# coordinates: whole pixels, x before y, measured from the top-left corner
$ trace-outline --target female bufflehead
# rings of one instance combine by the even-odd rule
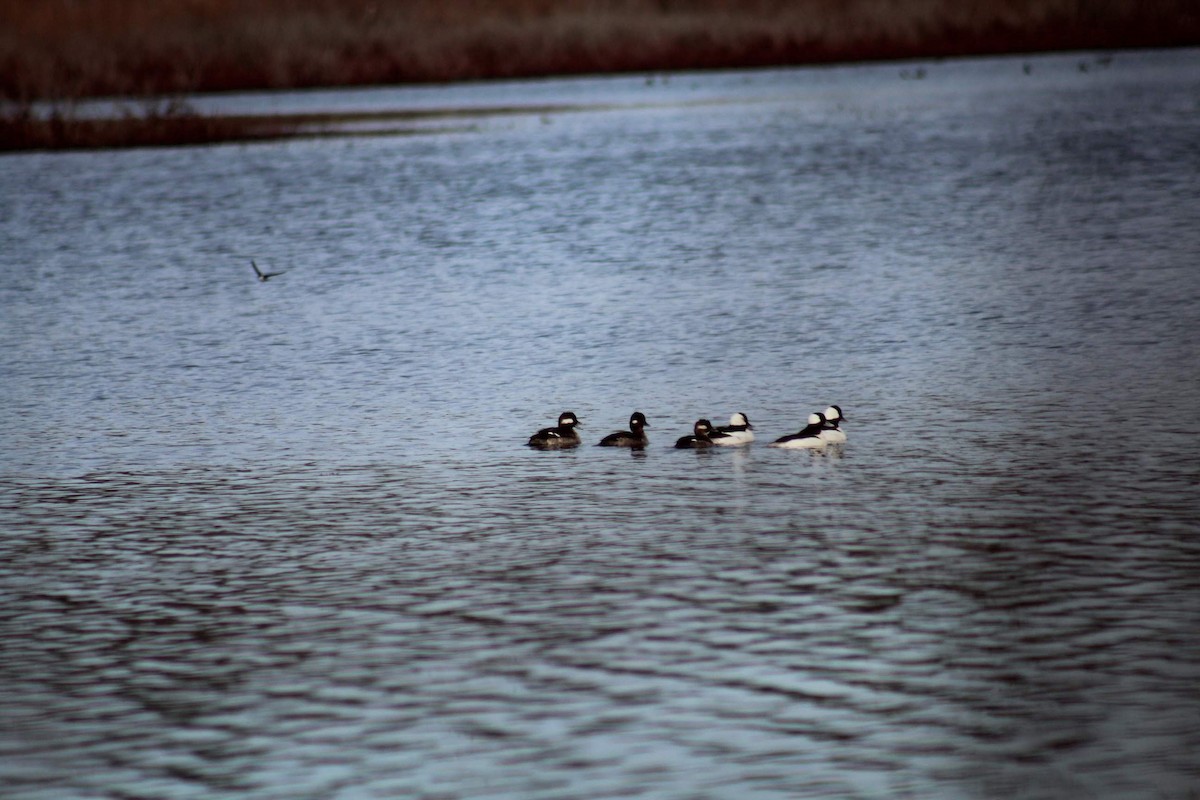
[[[694,425],[694,431],[693,435],[679,438],[675,444],[675,448],[680,449],[694,449],[711,447],[716,443],[714,439],[710,438],[710,434],[713,433],[713,427],[708,419],[700,419]]]
[[[650,426],[642,412],[634,412],[629,420],[630,431],[619,431],[608,435],[599,442],[599,446],[620,447],[626,447],[641,449],[647,445],[648,439],[643,429]]]
[[[823,412],[826,419],[825,427],[821,432],[820,437],[825,441],[829,443],[841,443],[847,440],[845,432],[840,429],[840,422],[845,419],[839,406],[832,405]]]
[[[712,437],[714,444],[725,445],[740,445],[754,441],[753,426],[744,413],[738,412],[730,416],[730,425],[718,427],[715,431],[725,436]]]
[[[803,448],[823,448],[828,443],[820,437],[826,421],[825,415],[819,413],[809,414],[807,425],[797,433],[781,437],[771,444],[772,447],[790,448],[794,449]]]
[[[557,426],[540,430],[529,438],[528,446],[540,449],[560,449],[574,447],[580,445],[580,438],[574,428],[581,424],[574,413],[570,411],[566,411],[559,415]]]

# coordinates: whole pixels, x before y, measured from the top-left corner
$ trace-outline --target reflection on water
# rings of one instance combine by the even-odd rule
[[[492,122],[473,134],[0,159],[0,438],[1,776],[15,798],[55,797],[1190,797],[1200,788],[1198,707],[1197,370],[1197,172],[1195,51],[1118,55],[1110,68],[1079,72],[1072,58],[974,61],[933,65],[923,81],[901,81],[893,67],[692,76],[670,85],[724,100]],[[848,443],[812,454],[765,447],[830,402],[846,409]],[[670,447],[700,416],[720,420],[746,411],[760,434],[752,446],[692,452]],[[525,439],[568,407],[581,416],[584,447],[559,453],[528,450]],[[649,416],[651,445],[641,454],[592,446],[639,408]],[[260,285],[248,262],[286,274]]]

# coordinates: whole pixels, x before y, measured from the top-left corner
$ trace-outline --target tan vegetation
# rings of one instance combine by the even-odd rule
[[[148,96],[198,91],[376,84],[621,71],[651,71],[1058,49],[1180,45],[1200,43],[1200,12],[1194,0],[479,0],[36,0],[0,0],[0,92],[11,120],[36,99],[63,102],[96,95]]]

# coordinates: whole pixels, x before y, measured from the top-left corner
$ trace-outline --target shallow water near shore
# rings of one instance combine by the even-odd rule
[[[483,108],[463,131],[125,152],[0,156],[0,776],[11,798],[604,798],[991,797],[1194,798],[1200,791],[1200,500],[1199,225],[1200,51],[1180,50],[732,73],[571,80],[276,96],[271,109]],[[671,449],[699,416],[723,422],[736,410],[750,415],[759,439],[747,447],[695,452]],[[843,406],[849,441],[816,453],[767,447],[831,402]],[[585,447],[536,452],[524,440],[567,408],[580,415]],[[640,453],[592,446],[639,409],[649,417],[650,446]],[[263,106],[263,97],[198,100],[233,113]],[[249,263],[286,274],[258,283]]]

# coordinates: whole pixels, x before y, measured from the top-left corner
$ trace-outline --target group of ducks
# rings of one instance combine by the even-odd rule
[[[819,448],[846,441],[846,434],[839,426],[845,418],[839,406],[831,405],[823,412],[810,414],[806,426],[796,433],[781,437],[769,446],[796,449]],[[716,446],[734,446],[747,444],[755,439],[753,426],[745,414],[738,412],[731,416],[729,425],[716,427],[707,419],[700,419],[695,422],[692,435],[679,438],[674,446],[680,449],[695,449]],[[541,429],[529,438],[528,446],[539,449],[563,449],[577,446],[582,442],[575,428],[581,424],[574,412],[566,411],[559,415],[557,426]],[[606,436],[597,444],[601,446],[642,449],[649,443],[645,430],[650,425],[641,411],[632,413],[628,431],[617,431]]]

